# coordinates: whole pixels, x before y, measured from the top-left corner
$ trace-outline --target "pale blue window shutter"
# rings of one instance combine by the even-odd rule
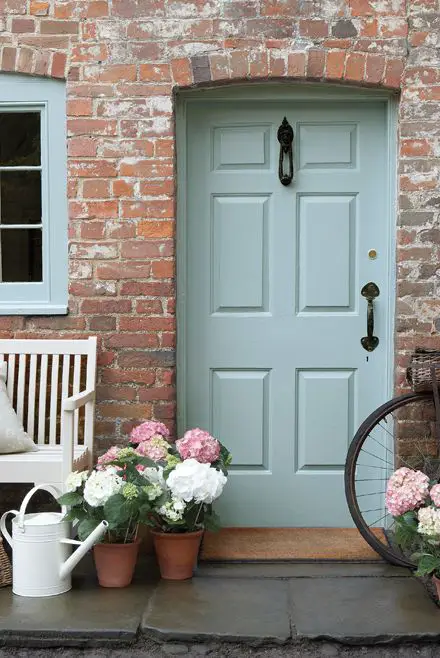
[[[0,74],[0,315],[25,314],[63,314],[67,313],[68,279],[68,264],[66,166],[66,114],[65,85],[63,81],[35,78],[20,75]]]

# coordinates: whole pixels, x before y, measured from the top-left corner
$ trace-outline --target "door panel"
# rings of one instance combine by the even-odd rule
[[[268,287],[268,262],[267,208],[269,199],[267,196],[213,196],[213,202],[211,235],[212,265],[211,279],[213,286],[213,312],[229,312],[249,310],[260,311],[266,310]],[[246,260],[241,256],[246,252]]]
[[[344,526],[350,524],[343,491],[343,466],[348,445],[359,422],[386,398],[384,373],[387,360],[388,238],[385,104],[378,102],[263,102],[198,102],[188,103],[187,226],[187,275],[185,295],[185,355],[185,413],[187,427],[199,426],[210,431],[229,447],[234,457],[230,480],[218,507],[225,525],[260,526]],[[295,131],[295,177],[287,188],[279,182],[277,129],[285,115]],[[362,348],[360,338],[366,334],[366,303],[359,293],[363,285],[372,279],[382,291],[375,304],[375,332],[380,338],[379,347],[370,355]],[[380,254],[375,261],[367,257],[372,247]]]
[[[356,231],[356,197],[352,195],[339,196],[299,195],[298,202],[298,212],[297,259],[299,263],[298,277],[299,289],[298,299],[299,311],[341,311],[352,310],[355,297],[354,285],[355,281],[354,262]],[[336,242],[337,256],[331,246]],[[325,271],[326,277],[322,276]]]

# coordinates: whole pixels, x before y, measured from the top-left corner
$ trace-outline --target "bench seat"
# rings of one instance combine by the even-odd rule
[[[8,482],[13,483],[32,483],[36,484],[49,482],[61,488],[63,482],[62,463],[62,450],[60,445],[51,446],[47,445],[39,445],[37,451],[33,452],[19,453],[0,455],[0,472],[7,472]],[[74,451],[72,469],[74,471],[79,471],[88,469],[90,456],[87,448],[83,446],[75,446]]]

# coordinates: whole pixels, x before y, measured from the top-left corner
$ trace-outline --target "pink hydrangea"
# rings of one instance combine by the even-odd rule
[[[97,461],[96,470],[104,470],[105,466],[107,465],[116,459],[121,449],[117,446],[113,446],[105,453],[99,457]]]
[[[163,423],[154,421],[146,421],[133,429],[130,435],[130,442],[133,443],[138,444],[142,442],[150,440],[154,435],[159,435],[167,439],[169,438],[169,431]]]
[[[386,494],[386,506],[389,513],[394,517],[399,516],[408,511],[414,510],[424,502],[428,495],[429,485],[429,480],[428,476],[421,472],[410,469],[405,466],[396,470],[390,478],[387,485]]]
[[[435,484],[431,489],[429,494],[432,501],[436,507],[440,507],[440,484]]]
[[[219,459],[220,453],[220,443],[207,432],[199,428],[195,428],[185,433],[182,439],[176,440],[176,447],[181,457],[185,460],[191,458],[195,459],[201,463],[212,463]]]
[[[168,454],[169,444],[161,435],[155,435],[148,440],[140,442],[135,451],[138,455],[144,456],[154,461],[164,460]]]

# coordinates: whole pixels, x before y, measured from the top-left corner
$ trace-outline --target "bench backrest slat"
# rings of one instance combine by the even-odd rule
[[[82,358],[81,355],[74,355],[74,364],[73,387],[73,394],[76,394],[80,392],[80,384],[81,366],[81,362]],[[78,435],[79,417],[79,410],[74,411],[74,434],[76,438]]]
[[[27,406],[28,410],[27,425],[27,431],[30,436],[34,436],[35,418],[35,402],[36,392],[37,362],[37,355],[33,354],[30,357],[29,382],[28,395],[28,401]]]
[[[40,373],[39,405],[38,428],[38,444],[44,444],[45,438],[45,429],[46,407],[47,385],[48,361],[48,355],[45,354],[41,356]]]
[[[27,354],[19,354],[19,361],[18,382],[16,410],[17,414],[21,421],[23,420],[24,401],[25,387],[25,380],[27,360]]]
[[[59,354],[54,354],[52,357],[51,378],[50,397],[50,421],[49,444],[54,445],[56,444],[57,414],[58,390],[59,361]]]
[[[15,375],[15,368],[16,354],[9,354],[8,359],[7,389],[10,399],[12,399],[14,389]]]

